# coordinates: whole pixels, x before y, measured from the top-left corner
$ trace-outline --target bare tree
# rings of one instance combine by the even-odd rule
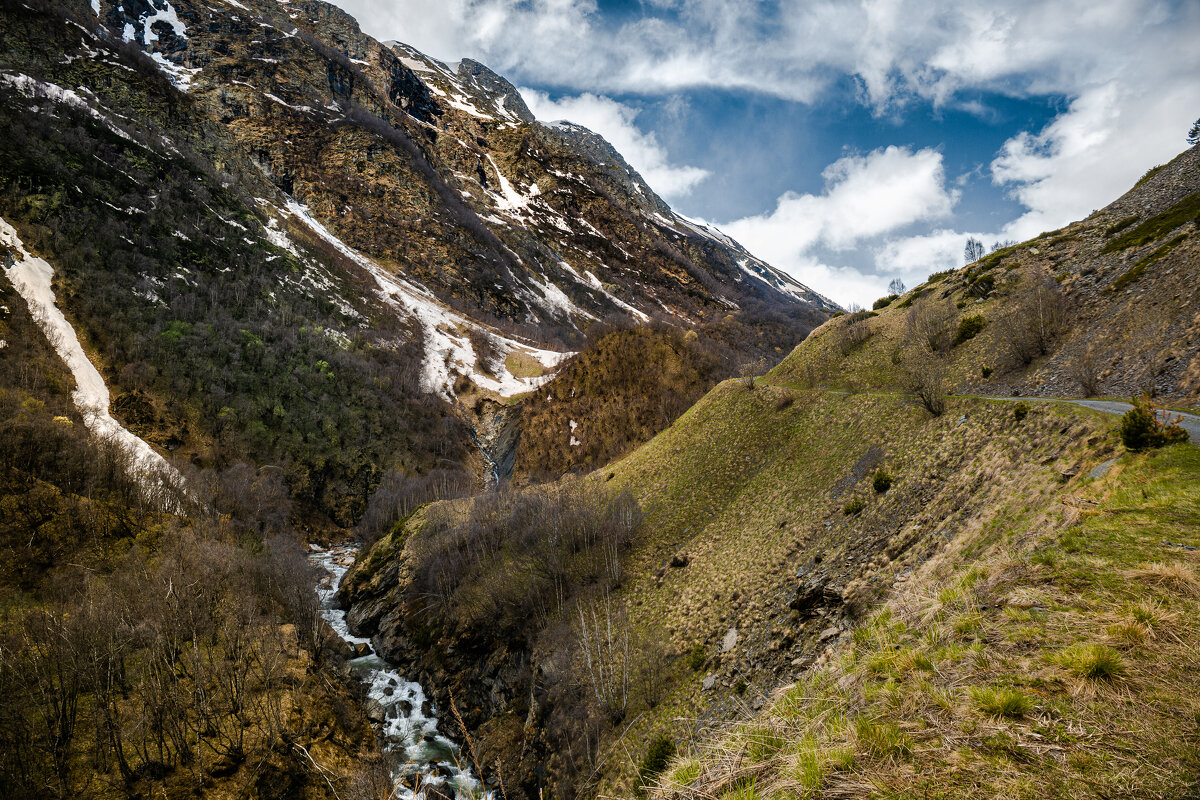
[[[1089,346],[1079,357],[1073,365],[1073,376],[1080,385],[1085,397],[1093,397],[1098,394],[1099,382],[1099,368],[1098,361],[1093,347]]]
[[[1065,326],[1067,319],[1066,299],[1061,290],[1052,280],[1046,279],[1039,282],[1017,302],[1009,313],[1002,318],[1001,323],[1005,335],[1000,340],[1019,364],[1030,364],[1037,356],[1046,354],[1054,340]]]
[[[946,373],[945,358],[939,354],[914,346],[903,361],[905,386],[917,399],[924,408],[936,417],[942,415],[946,409],[946,393],[945,389]]]
[[[954,324],[956,311],[952,302],[948,299],[944,301],[930,301],[915,305],[910,309],[906,321],[908,336],[913,345],[924,347],[935,353],[946,352],[953,344]]]
[[[614,609],[610,596],[606,592],[603,598],[586,609],[582,603],[577,608],[579,624],[578,634],[587,678],[597,705],[615,719],[623,716],[629,700],[631,680],[630,643],[628,624],[622,608]]]
[[[739,374],[745,387],[753,389],[756,377],[765,373],[767,369],[767,365],[765,357],[759,357],[759,359],[743,363],[739,369]]]
[[[872,333],[869,322],[871,315],[860,310],[847,316],[843,324],[839,326],[836,332],[834,341],[842,355],[848,355],[869,339]]]
[[[965,263],[970,264],[982,257],[985,253],[983,242],[973,237],[969,237],[964,248],[964,253]]]

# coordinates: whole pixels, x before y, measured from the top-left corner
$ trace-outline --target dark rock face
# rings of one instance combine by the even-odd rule
[[[836,608],[843,603],[842,591],[825,579],[817,578],[810,578],[798,587],[795,595],[788,605],[792,610],[800,612],[804,616],[813,616],[817,614],[818,609]]]
[[[495,73],[482,64],[471,59],[463,59],[459,65],[459,73],[470,77],[473,83],[478,86],[486,93],[501,99],[504,108],[511,112],[520,120],[524,122],[534,122],[535,118],[514,86],[508,81]]]

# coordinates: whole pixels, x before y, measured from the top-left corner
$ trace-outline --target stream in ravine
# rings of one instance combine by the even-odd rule
[[[336,607],[337,588],[353,562],[358,549],[352,546],[336,546],[324,549],[312,544],[311,560],[325,571],[317,587],[322,616],[337,634],[353,648],[365,646],[365,654],[348,662],[358,678],[368,689],[368,702],[378,703],[384,718],[377,726],[382,737],[385,751],[397,757],[393,775],[396,785],[395,797],[405,800],[422,800],[430,787],[438,787],[436,795],[490,800],[491,796],[467,767],[457,745],[437,730],[436,710],[418,683],[408,680],[374,652],[369,639],[352,635],[346,622],[346,612]]]

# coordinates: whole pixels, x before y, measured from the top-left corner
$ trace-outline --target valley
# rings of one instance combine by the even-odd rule
[[[342,9],[319,0],[35,0],[0,3],[0,671],[0,795],[7,798],[206,798],[406,800],[798,800],[822,797],[1190,798],[1200,789],[1200,705],[1196,695],[1200,555],[1200,144],[1148,172],[1120,198],[1065,227],[1001,247],[862,308],[843,308],[713,227],[676,213],[604,137],[573,122],[537,120],[514,85],[476,60],[445,63],[407,44],[373,39]]]

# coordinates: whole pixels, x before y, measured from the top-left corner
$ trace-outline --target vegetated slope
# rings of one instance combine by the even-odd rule
[[[520,437],[515,456],[516,477],[556,476],[569,471],[591,471],[623,455],[664,429],[714,385],[734,373],[751,354],[774,363],[793,342],[786,326],[757,326],[747,314],[731,315],[687,331],[668,325],[618,330],[601,337],[565,363],[554,378],[523,401],[520,412]]]
[[[987,524],[957,531],[948,546],[897,584],[888,603],[862,620],[842,645],[772,693],[762,712],[708,731],[680,753],[654,780],[653,797],[979,797],[1191,797],[1197,786],[1195,665],[1200,568],[1194,553],[1200,545],[1200,449],[1181,443],[1158,453],[1125,455],[1105,473],[1050,496],[1033,496]]]
[[[1144,392],[1191,405],[1200,400],[1200,185],[1200,148],[1192,147],[1170,163],[1154,169],[1123,197],[1083,220],[1024,243],[993,252],[963,269],[939,275],[875,310],[833,319],[812,334],[812,345],[796,350],[773,375],[804,384],[893,389],[911,383],[917,351],[937,353],[947,390],[989,395],[1015,393],[1038,396],[1127,396]]]
[[[0,213],[56,270],[59,300],[114,393],[114,414],[139,435],[183,461],[220,467],[242,458],[282,467],[293,492],[321,516],[346,526],[359,518],[372,489],[389,468],[409,475],[474,461],[469,433],[445,401],[459,392],[512,395],[543,383],[562,355],[541,348],[579,347],[590,324],[613,313],[640,322],[660,312],[686,325],[736,313],[773,337],[798,338],[823,317],[826,302],[750,256],[729,239],[676,217],[600,137],[573,126],[536,124],[507,82],[471,61],[452,69],[401,45],[374,42],[340,9],[318,2],[285,4],[250,0],[250,4],[140,3],[5,4],[0,10],[0,94],[6,169],[0,189]]]
[[[310,572],[301,545],[284,535],[290,530],[287,495],[279,475],[240,464],[222,472],[190,470],[187,496],[148,496],[120,444],[92,436],[71,397],[74,381],[17,294],[7,283],[0,287],[0,680],[0,795],[15,800],[152,796],[338,797],[330,778],[345,786],[365,777],[376,753],[373,734],[349,689],[334,680],[321,641]]]
[[[346,584],[352,620],[373,634],[382,652],[406,665],[446,703],[453,696],[486,767],[498,759],[508,794],[629,794],[636,786],[637,762],[657,733],[683,744],[709,724],[733,719],[804,669],[912,570],[971,530],[994,530],[1065,491],[1061,476],[1101,460],[1114,441],[1092,414],[1071,408],[1038,408],[1019,421],[1008,404],[964,400],[936,420],[901,396],[838,395],[726,381],[651,442],[582,481],[605,496],[633,495],[646,519],[612,554],[621,562],[617,581],[553,566],[560,562],[531,544],[508,543],[503,559],[491,559],[476,527],[464,526],[450,539],[428,524],[430,511],[414,516],[379,543]],[[460,615],[493,607],[501,614],[548,574],[561,588],[542,596],[520,637],[492,623],[463,628]],[[485,558],[491,569],[470,584],[473,593],[440,600],[425,587],[453,559]],[[873,488],[881,468],[892,480],[883,492]]]

